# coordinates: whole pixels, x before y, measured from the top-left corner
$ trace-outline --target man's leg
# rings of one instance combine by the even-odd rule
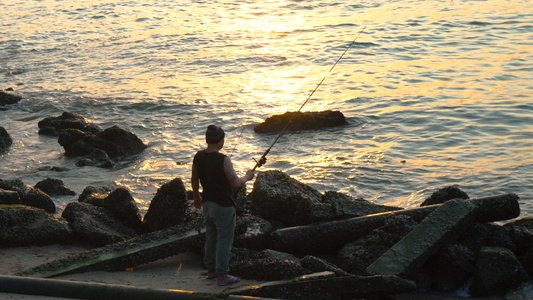
[[[217,274],[219,279],[226,277],[229,271],[229,259],[234,238],[234,234],[236,223],[236,214],[235,207],[221,207],[217,205],[217,213],[214,214],[214,218],[217,232],[216,253],[216,262]]]
[[[203,212],[204,222],[206,229],[205,240],[204,259],[204,263],[207,269],[209,275],[216,272],[216,260],[217,238],[217,229],[214,222],[213,217],[213,213],[216,209],[215,205],[217,204],[210,202],[203,202]]]

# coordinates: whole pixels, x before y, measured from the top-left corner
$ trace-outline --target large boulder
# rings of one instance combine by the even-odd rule
[[[21,204],[24,205],[40,208],[44,210],[49,213],[53,213],[56,211],[56,207],[53,201],[50,196],[40,190],[30,186],[28,186],[21,181],[17,179],[13,180],[4,180],[0,179],[0,188],[6,190],[16,191],[18,193],[21,200]]]
[[[440,189],[434,193],[423,202],[420,206],[425,206],[429,205],[440,204],[450,200],[458,198],[465,199],[469,199],[469,196],[463,191],[457,187],[453,186],[447,186],[447,187]]]
[[[41,181],[37,183],[34,187],[41,190],[42,191],[49,195],[54,196],[75,195],[76,193],[65,186],[62,180],[58,179],[48,178],[46,179]]]
[[[2,91],[0,91],[0,106],[15,104],[19,102],[22,98],[21,96],[17,95],[13,95],[13,94]]]
[[[473,297],[479,297],[501,295],[508,291],[516,288],[528,280],[528,275],[519,261],[511,250],[499,247],[483,247],[479,252],[475,267],[474,274],[470,291]]]
[[[369,266],[419,224],[409,216],[400,215],[391,218],[382,226],[373,230],[368,234],[357,240],[347,244],[338,252],[338,257],[340,261],[340,266],[345,270],[351,273],[361,275],[366,275],[366,269]]]
[[[80,115],[73,112],[63,112],[62,116],[56,117],[48,117],[38,122],[39,134],[56,136],[62,133],[67,129],[76,129],[81,131],[95,134],[101,132],[102,130],[99,126],[89,121]]]
[[[184,223],[186,210],[188,202],[186,190],[183,182],[180,178],[176,178],[171,181],[164,184],[160,187],[151,202],[143,221],[149,231],[161,230],[172,226]]]
[[[47,213],[41,209],[20,205],[0,205],[0,247],[14,247],[39,245],[62,244],[71,243],[73,239],[72,233],[66,221],[62,218]]]
[[[140,233],[144,232],[145,227],[142,221],[140,215],[139,210],[133,197],[130,192],[126,189],[121,187],[111,192],[103,201],[102,206],[118,219],[125,225],[133,229],[137,232]]]
[[[297,223],[295,217],[298,205],[303,200],[310,202],[311,205],[320,203],[321,195],[317,190],[294,179],[280,171],[266,171],[258,174],[257,178],[254,183],[253,189],[248,197],[251,204],[251,208],[252,212],[268,220],[275,220],[281,222],[286,226],[291,226]]]
[[[254,131],[258,133],[280,133],[286,128],[287,131],[293,131],[310,130],[336,126],[341,126],[347,124],[347,122],[344,116],[341,112],[328,110],[329,111],[311,112],[287,112],[281,115],[275,115],[268,118],[262,123],[259,124],[254,127]]]
[[[118,127],[119,126],[114,126],[96,134],[86,132],[76,129],[67,129],[59,135],[58,143],[64,147],[66,156],[83,156],[91,154],[96,149],[104,150],[108,156],[112,159],[121,157],[125,157],[138,154],[144,150],[147,146],[134,134]]]
[[[75,236],[81,240],[98,247],[122,241],[138,236],[134,230],[125,226],[113,215],[103,208],[94,206],[90,204],[81,202],[71,202],[66,207],[61,216],[67,220]]]
[[[360,198],[356,198],[346,194],[332,191],[327,191],[322,197],[319,203],[314,202],[307,198],[297,204],[297,210],[295,214],[295,222],[300,225],[343,219],[368,215],[390,211],[400,210],[403,208],[375,204]]]
[[[11,137],[7,131],[1,125],[0,128],[0,154],[4,153],[8,148],[12,145],[13,141]]]

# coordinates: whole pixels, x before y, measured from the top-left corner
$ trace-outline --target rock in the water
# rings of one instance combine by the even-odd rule
[[[151,231],[159,230],[183,223],[185,219],[185,213],[188,201],[185,187],[182,180],[180,178],[176,178],[171,181],[164,184],[160,187],[151,202],[143,221],[146,225],[148,230]]]
[[[21,204],[34,207],[41,208],[45,210],[49,213],[53,213],[56,211],[56,207],[51,197],[40,190],[30,186],[28,186],[21,181],[17,179],[13,180],[4,180],[0,179],[0,188],[7,190],[17,191],[21,200]]]
[[[103,168],[112,168],[114,165],[112,161],[109,157],[106,152],[100,149],[93,149],[93,151],[86,156],[80,159],[76,164],[76,166],[93,166]]]
[[[64,219],[47,213],[41,209],[20,205],[0,205],[0,247],[13,247],[41,245],[60,244],[67,244],[73,241],[72,233],[67,223]]]
[[[435,192],[423,202],[420,206],[425,206],[429,205],[440,204],[450,200],[458,198],[465,199],[469,199],[469,197],[465,192],[454,186],[449,186],[444,188],[443,188]]]
[[[0,126],[0,154],[6,151],[12,145],[13,141],[11,137],[8,132],[4,128]]]
[[[18,103],[22,98],[21,96],[15,95],[2,91],[0,91],[0,105],[9,105]]]
[[[66,195],[75,195],[76,193],[65,186],[62,180],[58,179],[56,179],[48,178],[44,180],[39,182],[34,186],[35,188],[39,189],[47,194],[52,196],[57,195],[57,196]]]
[[[94,134],[85,132],[75,129],[67,129],[59,135],[58,143],[64,147],[66,156],[83,156],[88,155],[96,149],[100,149],[106,152],[110,159],[125,157],[141,153],[147,146],[134,134],[118,127],[119,126],[114,126],[99,133]]]
[[[56,136],[62,133],[67,129],[75,129],[79,130],[83,132],[91,133],[95,134],[101,132],[102,130],[99,126],[89,121],[80,115],[72,112],[63,112],[62,116],[56,117],[48,117],[38,122],[39,134]]]
[[[87,203],[79,202],[71,202],[66,207],[62,215],[68,222],[73,231],[74,235],[81,240],[89,243],[95,246],[101,246],[113,243],[124,241],[138,235],[134,230],[125,226],[117,219],[103,208],[97,207]]]
[[[472,296],[477,297],[500,295],[519,286],[528,280],[528,276],[525,270],[511,250],[498,247],[483,247],[479,253],[475,268],[474,275],[470,289]]]
[[[252,212],[268,220],[276,220],[281,222],[287,226],[291,226],[295,224],[295,215],[298,205],[302,200],[311,201],[311,205],[320,203],[321,195],[318,191],[311,187],[299,182],[280,171],[266,171],[258,174],[256,181],[255,179],[253,190],[248,196],[251,203]]]
[[[275,115],[268,118],[263,122],[254,127],[254,131],[258,133],[279,133],[283,131],[286,126],[288,131],[293,131],[310,130],[336,126],[341,126],[347,124],[347,122],[343,114],[339,111],[335,111],[327,110],[329,111],[311,112],[287,112],[281,115]]]
[[[104,200],[109,194],[112,190],[112,189],[107,187],[87,186],[83,191],[78,198],[78,201],[88,203],[96,206],[103,207],[103,204]]]

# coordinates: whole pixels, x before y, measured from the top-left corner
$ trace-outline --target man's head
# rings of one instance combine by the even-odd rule
[[[221,127],[214,125],[209,125],[207,128],[205,136],[206,136],[206,142],[209,144],[217,144],[224,139],[225,135],[224,131]]]

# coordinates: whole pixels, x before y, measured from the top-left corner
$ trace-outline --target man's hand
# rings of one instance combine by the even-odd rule
[[[254,178],[255,174],[256,173],[252,170],[248,170],[245,176],[245,180],[248,181],[252,180]]]

